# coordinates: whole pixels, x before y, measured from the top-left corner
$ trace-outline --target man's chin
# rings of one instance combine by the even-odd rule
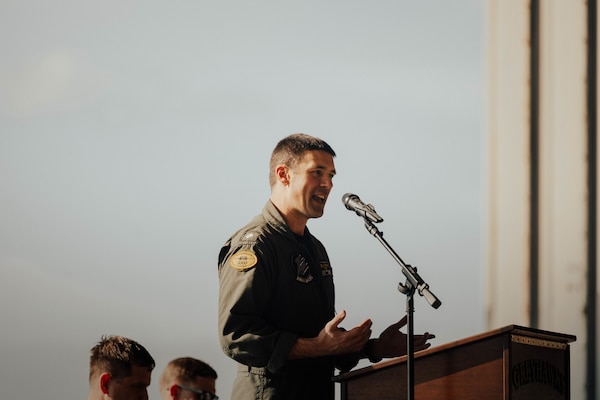
[[[322,217],[324,214],[324,210],[316,210],[311,213],[311,218],[315,219],[318,218]]]

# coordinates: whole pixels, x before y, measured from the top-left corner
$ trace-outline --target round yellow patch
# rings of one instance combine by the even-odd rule
[[[247,250],[241,250],[236,253],[232,255],[229,261],[230,266],[239,271],[244,271],[251,268],[257,264],[258,260],[256,255],[254,252]]]

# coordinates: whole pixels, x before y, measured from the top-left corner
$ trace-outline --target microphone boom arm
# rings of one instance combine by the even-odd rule
[[[431,306],[436,309],[441,305],[441,301],[429,290],[429,286],[420,276],[417,272],[417,269],[409,265],[405,264],[398,254],[395,252],[383,237],[383,233],[367,218],[364,218],[365,223],[365,227],[369,233],[376,237],[402,268],[403,273],[407,279],[407,283],[417,290],[420,295],[424,297]]]

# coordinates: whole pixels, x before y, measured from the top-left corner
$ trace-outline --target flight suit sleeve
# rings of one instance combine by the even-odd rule
[[[254,367],[265,367],[274,373],[286,364],[289,353],[297,338],[296,334],[278,329],[266,322],[272,297],[272,285],[277,284],[276,277],[277,269],[272,260],[276,260],[275,256],[258,243],[245,243],[235,248],[224,247],[219,256],[219,296],[218,321],[221,346],[226,355],[242,364]]]

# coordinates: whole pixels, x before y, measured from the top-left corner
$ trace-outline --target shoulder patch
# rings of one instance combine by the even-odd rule
[[[322,261],[318,264],[320,264],[321,272],[322,272],[322,276],[332,276],[332,270],[328,261]]]
[[[253,267],[257,264],[258,260],[257,256],[253,251],[247,250],[240,250],[231,256],[229,262],[230,266],[235,269],[239,271],[244,271],[249,269]]]

